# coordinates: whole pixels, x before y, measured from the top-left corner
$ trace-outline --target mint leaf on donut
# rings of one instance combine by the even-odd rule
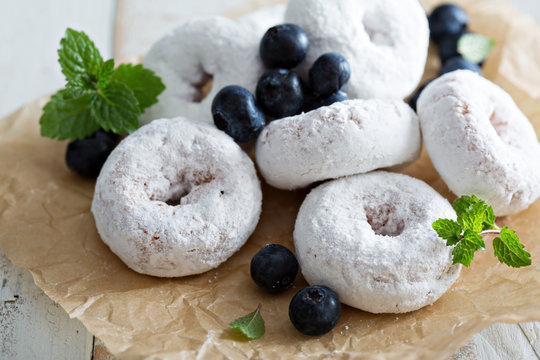
[[[471,260],[473,259],[475,251],[485,249],[485,244],[481,235],[471,230],[467,229],[464,233],[461,239],[458,243],[454,248],[452,252],[453,258],[453,264],[460,263],[466,266],[470,266]]]
[[[157,102],[157,97],[165,88],[160,78],[150,70],[145,68],[141,65],[121,65],[115,69],[114,59],[104,60],[92,40],[83,32],[68,28],[64,37],[60,42],[60,48],[58,52],[60,65],[67,81],[65,89],[57,92],[43,108],[43,113],[40,119],[41,135],[62,140],[68,139],[72,140],[86,138],[101,128],[119,134],[129,133],[137,129],[139,125],[139,117],[146,108]]]
[[[122,64],[118,66],[112,75],[112,79],[125,83],[134,93],[142,110],[158,102],[157,96],[165,89],[165,86],[159,77],[157,77],[153,71],[145,68],[141,65]]]
[[[104,87],[100,89],[99,94],[94,94],[91,103],[91,114],[97,121],[104,130],[113,132],[118,134],[124,132],[134,132],[138,127],[138,118],[141,113],[138,101],[133,92],[126,84],[116,81],[112,81]]]
[[[490,206],[481,201],[471,205],[461,216],[458,216],[457,222],[461,225],[464,230],[471,230],[477,233],[483,230],[484,224],[486,217],[486,212]]]
[[[495,238],[493,241],[494,252],[499,261],[513,267],[519,267],[531,265],[531,254],[524,250],[524,245],[521,244],[517,235],[515,235],[515,231],[511,230],[507,227],[503,227],[500,232],[500,236]]]
[[[519,267],[531,265],[531,255],[524,248],[515,232],[506,227],[499,229],[495,223],[495,215],[492,207],[482,200],[473,195],[471,196],[463,196],[459,198],[453,203],[453,207],[457,215],[457,220],[445,219],[439,219],[432,224],[433,229],[437,232],[438,236],[446,240],[446,246],[454,246],[452,253],[452,258],[453,264],[462,264],[469,267],[476,251],[485,249],[485,245],[483,237],[487,235],[499,235],[493,241],[494,253],[501,263],[514,267]]]
[[[441,238],[447,240],[447,246],[451,246],[456,244],[459,242],[460,238],[459,238],[462,232],[462,228],[456,221],[448,219],[439,219],[432,224],[433,228]]]
[[[480,34],[472,33],[466,33],[459,38],[457,46],[458,53],[465,59],[474,63],[479,64],[483,62],[487,57],[490,53],[496,44],[494,40]]]
[[[464,214],[470,210],[471,206],[481,201],[474,195],[470,196],[464,195],[457,199],[456,199],[452,205],[458,217],[460,217]]]
[[[255,339],[259,338],[263,336],[265,332],[265,326],[264,321],[260,313],[261,305],[260,303],[254,312],[242,317],[235,320],[229,326],[230,329],[237,330],[241,332],[249,339]]]

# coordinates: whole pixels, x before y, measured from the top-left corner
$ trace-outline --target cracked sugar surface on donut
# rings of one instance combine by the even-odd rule
[[[421,138],[419,122],[416,113],[401,100],[382,100],[378,99],[362,100],[357,99],[337,103],[295,116],[274,121],[265,127],[259,136],[256,145],[256,160],[259,170],[267,182],[274,187],[290,190],[303,187],[315,182],[394,166],[414,161],[419,157],[421,146]]]
[[[294,237],[297,258],[302,272],[308,283],[327,286],[335,291],[342,302],[356,308],[374,313],[402,313],[412,311],[433,303],[446,292],[459,276],[461,265],[452,265],[451,254],[452,248],[445,245],[445,241],[439,238],[430,225],[439,218],[455,219],[456,215],[449,202],[424,182],[406,175],[378,171],[367,174],[350,176],[324,183],[310,192],[301,207],[295,224]]]
[[[144,126],[123,140],[110,155],[103,167],[97,181],[91,209],[101,238],[129,267],[138,272],[155,276],[174,277],[201,273],[216,267],[226,260],[244,244],[257,225],[261,211],[262,193],[253,164],[249,158],[230,137],[210,125],[193,122],[184,118],[156,120]]]
[[[454,71],[432,82],[422,93],[418,101],[418,111],[426,149],[436,169],[449,188],[458,196],[473,194],[483,199],[493,207],[496,214],[500,216],[516,213],[526,208],[540,197],[540,146],[534,128],[509,95],[502,89],[488,80],[470,71]]]
[[[190,20],[156,42],[145,57],[144,66],[156,72],[165,83],[166,88],[158,99],[160,101],[145,111],[141,118],[141,124],[145,124],[155,119],[182,116],[212,124],[211,103],[216,94],[225,86],[233,84],[247,88],[253,94],[257,83],[265,69],[259,57],[258,49],[260,38],[269,26],[283,21],[284,6],[279,6],[261,9],[236,21],[219,16],[207,17]]]
[[[411,93],[420,81],[424,71],[429,43],[429,28],[425,12],[418,0],[342,0],[338,1],[318,0],[290,0],[286,12],[284,21],[297,24],[305,30],[310,40],[310,48],[306,60],[301,66],[302,77],[307,78],[306,73],[318,57],[327,52],[337,52],[344,56],[351,65],[351,78],[344,90],[351,98],[387,98],[402,99]]]

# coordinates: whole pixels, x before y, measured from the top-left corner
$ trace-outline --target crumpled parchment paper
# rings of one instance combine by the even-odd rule
[[[217,269],[201,275],[174,279],[161,279],[137,274],[126,267],[99,239],[90,210],[94,182],[81,179],[69,172],[64,163],[65,143],[39,137],[38,119],[46,99],[39,99],[0,121],[0,246],[14,264],[31,272],[37,285],[73,317],[80,319],[89,330],[103,341],[112,353],[123,358],[180,359],[196,357],[200,359],[240,358],[291,359],[361,356],[374,359],[445,358],[475,333],[494,322],[516,322],[540,320],[540,235],[536,228],[540,217],[540,200],[518,215],[498,219],[498,223],[515,228],[533,257],[533,265],[527,268],[512,269],[500,264],[493,256],[491,247],[476,256],[471,267],[465,268],[456,284],[434,305],[411,313],[398,315],[374,315],[345,306],[341,320],[333,331],[320,337],[304,336],[295,330],[288,319],[288,304],[294,293],[306,284],[300,276],[296,281],[295,287],[280,295],[268,295],[259,290],[249,277],[249,263],[252,256],[266,243],[281,243],[293,249],[292,234],[295,215],[307,191],[283,192],[264,186],[263,214],[256,231],[242,250]],[[487,0],[456,1],[465,6],[472,18],[472,30],[494,37],[499,44],[484,66],[486,76],[508,90],[540,134],[540,27],[503,1]],[[247,342],[226,328],[231,321],[254,310],[259,302],[263,303],[262,314],[266,322],[266,334],[260,339]],[[444,195],[453,198],[424,153],[421,159],[404,171],[428,182]],[[431,56],[425,77],[432,77],[439,65],[436,56]],[[428,11],[436,1],[425,1]]]

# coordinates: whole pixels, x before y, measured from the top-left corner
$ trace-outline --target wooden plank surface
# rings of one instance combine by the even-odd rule
[[[62,359],[85,360],[91,359],[93,346],[93,337],[78,320],[70,319],[65,311],[48,297],[35,285],[29,272],[20,269],[11,264],[4,254],[0,251],[0,359],[6,360],[25,359]]]
[[[105,57],[111,57],[113,49],[116,0],[51,0],[44,2],[29,0],[19,0],[15,2],[0,1],[0,40],[4,45],[3,55],[0,59],[0,74],[5,90],[0,98],[0,116],[5,115],[30,100],[61,87],[64,80],[57,65],[55,50],[58,46],[58,42],[67,26],[83,29],[90,34]],[[0,250],[0,359],[85,359],[108,360],[113,359],[99,339],[94,339],[79,321],[70,319],[64,311],[35,286],[29,273],[13,266]],[[195,2],[190,0],[119,0],[118,26],[115,31],[118,38],[115,54],[124,59],[136,57],[146,52],[150,44],[171,28],[194,16],[214,14],[232,11],[252,0],[200,0]],[[476,335],[469,343],[455,353],[453,359],[540,359],[540,322],[519,324],[497,324]],[[540,2],[536,0],[515,0],[522,9],[540,21]]]

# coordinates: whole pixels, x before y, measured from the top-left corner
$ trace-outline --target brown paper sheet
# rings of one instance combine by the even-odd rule
[[[540,235],[536,228],[540,213],[540,200],[518,215],[497,220],[515,228],[533,256],[533,266],[517,270],[498,264],[489,247],[486,252],[477,255],[470,269],[464,269],[456,284],[434,305],[411,313],[398,315],[374,315],[345,306],[341,320],[333,331],[321,337],[304,336],[295,330],[288,319],[288,304],[294,293],[306,283],[299,277],[293,288],[281,295],[268,295],[258,290],[249,277],[249,260],[265,243],[281,243],[293,249],[292,232],[296,214],[306,192],[283,192],[264,186],[263,215],[255,233],[240,251],[220,267],[201,275],[175,279],[161,279],[137,274],[126,267],[99,239],[90,209],[94,183],[70,174],[64,163],[65,143],[39,137],[38,121],[45,99],[39,99],[0,121],[0,246],[14,264],[30,271],[38,285],[73,317],[80,319],[91,332],[102,339],[112,353],[123,358],[184,359],[197,357],[201,359],[240,358],[291,359],[361,356],[374,359],[445,358],[475,333],[494,322],[516,322],[540,320]],[[516,11],[504,1],[457,1],[467,8],[472,18],[472,29],[493,37],[498,41],[497,48],[485,65],[485,75],[509,91],[540,133],[540,27]],[[263,305],[262,310],[267,329],[263,339],[244,341],[226,328],[232,320],[253,310],[260,301]],[[422,159],[404,171],[428,182],[444,195],[451,196],[424,153]],[[426,76],[434,74],[439,62],[432,55]],[[429,6],[435,1],[424,1]]]

